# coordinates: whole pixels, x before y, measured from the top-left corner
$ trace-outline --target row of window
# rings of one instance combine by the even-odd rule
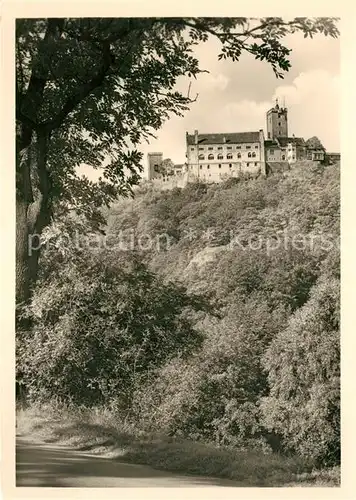
[[[205,151],[206,149],[209,151],[211,151],[215,149],[216,148],[212,146],[206,147],[208,148],[200,146],[199,149],[199,151]],[[227,146],[226,149],[228,150],[232,150],[233,148],[233,146]],[[236,145],[235,148],[238,149],[242,149],[242,146],[240,145]],[[247,149],[251,149],[252,147],[251,145],[246,145],[245,148]],[[218,145],[217,150],[223,150],[223,147]],[[258,150],[259,146],[255,144],[254,148]],[[191,147],[191,151],[195,151],[195,147]]]
[[[254,158],[256,157],[256,153],[254,152],[249,152],[248,155],[249,158]],[[233,155],[232,153],[228,153],[226,156],[226,159],[233,159]],[[215,158],[213,154],[209,154],[207,158],[209,160],[214,160]],[[222,154],[218,154],[216,159],[223,160],[224,158]],[[205,156],[203,154],[199,154],[199,160],[205,160]],[[237,153],[237,158],[240,159],[241,159],[241,153]]]
[[[316,153],[308,152],[307,155],[307,159],[322,160],[324,159],[324,154],[322,153]]]
[[[283,162],[286,158],[286,156],[284,155],[283,156],[282,154],[281,159]],[[295,160],[296,159],[295,155],[292,155],[292,159]]]
[[[250,166],[250,163],[254,163],[254,166],[258,166],[258,162],[246,162],[246,166]],[[210,168],[210,164],[206,165],[206,169],[209,170]],[[203,169],[204,165],[200,165],[199,168],[201,170]],[[218,164],[218,168],[221,169],[222,167],[222,165],[220,164]],[[230,162],[229,167],[230,168],[232,168],[232,164]],[[195,167],[192,165],[189,167],[192,169]]]
[[[282,155],[281,157],[281,161],[285,161],[286,158],[285,155]],[[293,155],[293,159],[296,159],[294,157]]]

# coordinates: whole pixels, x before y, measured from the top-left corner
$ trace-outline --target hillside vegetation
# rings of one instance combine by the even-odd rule
[[[175,439],[187,439],[238,450],[298,457],[310,466],[336,466],[340,462],[339,408],[339,167],[318,165],[313,167],[297,166],[286,174],[254,179],[232,179],[219,185],[192,184],[183,189],[162,192],[148,185],[139,188],[133,200],[120,200],[104,213],[107,218],[106,237],[93,236],[87,223],[73,217],[57,222],[48,233],[48,244],[42,257],[40,278],[31,305],[23,312],[33,327],[18,337],[18,379],[25,385],[28,399],[47,403],[54,400],[88,408],[101,407],[147,433],[161,433]],[[68,235],[65,246],[57,242],[64,232]],[[84,245],[76,245],[74,236],[79,234]]]

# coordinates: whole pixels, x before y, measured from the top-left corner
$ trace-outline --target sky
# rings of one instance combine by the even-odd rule
[[[284,79],[277,79],[268,63],[255,60],[251,54],[243,54],[239,62],[228,60],[218,60],[220,45],[217,40],[212,39],[198,46],[195,51],[200,63],[201,68],[209,71],[198,76],[197,80],[192,79],[190,96],[198,94],[198,98],[183,117],[172,116],[156,134],[157,140],[152,139],[149,144],[143,144],[140,149],[144,154],[144,168],[147,173],[147,152],[161,151],[164,158],[171,158],[174,163],[185,163],[185,142],[186,132],[193,133],[195,129],[202,133],[256,131],[262,128],[266,134],[266,111],[274,105],[276,98],[288,108],[288,131],[290,136],[309,138],[316,135],[328,151],[336,152],[340,151],[340,112],[341,98],[340,75],[340,40],[322,35],[305,39],[302,34],[296,33],[285,38],[285,45],[291,49],[290,59],[292,67],[285,75]],[[179,90],[187,93],[190,79],[182,78],[178,83]],[[82,172],[89,174],[89,167]]]

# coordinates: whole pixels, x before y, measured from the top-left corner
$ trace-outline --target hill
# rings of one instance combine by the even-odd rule
[[[42,260],[42,273],[28,312],[33,326],[18,342],[18,377],[29,389],[29,399],[45,402],[53,400],[93,408],[103,407],[121,421],[129,422],[144,433],[161,433],[173,439],[188,439],[249,452],[298,456],[306,464],[335,466],[340,462],[339,353],[339,170],[337,166],[297,166],[287,172],[256,179],[231,179],[220,185],[192,184],[183,189],[162,191],[148,185],[138,188],[133,199],[120,200],[104,213],[107,218],[106,235],[96,247],[54,246],[45,249]],[[84,221],[69,219],[53,227],[52,232],[73,234],[79,229],[83,237],[91,231]]]
[[[337,392],[338,350],[337,304],[339,272],[339,167],[307,166],[301,165],[284,174],[252,180],[230,180],[223,184],[210,186],[199,184],[164,192],[148,187],[138,192],[134,200],[125,200],[112,207],[108,214],[108,232],[114,239],[131,233],[134,246],[151,270],[166,279],[185,284],[189,292],[199,293],[209,297],[211,306],[218,317],[199,315],[196,320],[205,337],[201,351],[192,358],[184,361],[175,359],[161,370],[157,383],[144,387],[145,401],[139,411],[145,418],[150,414],[150,424],[176,433],[243,446],[263,446],[283,447],[300,425],[324,425],[315,417],[297,416],[290,406],[299,405],[298,413],[314,404],[323,406],[323,418],[330,419],[327,400],[321,402],[313,392],[318,390],[321,374],[311,372],[321,369],[326,386]],[[310,336],[315,335],[315,339],[303,340],[292,353],[285,352],[279,337],[294,336],[296,327],[307,335],[298,322],[307,315],[323,314],[325,296],[330,297],[332,316],[319,325],[310,326]],[[278,358],[282,356],[289,357],[290,367],[299,362],[306,364],[303,382],[292,375],[288,383],[297,385],[284,394],[268,371],[272,369],[271,353]],[[262,404],[271,405],[271,394],[275,390],[274,403],[279,409],[267,432],[261,416]],[[312,352],[312,344],[320,337],[332,349],[334,360],[316,360],[322,353]],[[322,453],[316,444],[320,435],[307,436],[315,449],[309,453],[319,456],[332,453],[326,444]],[[303,432],[300,426],[300,436],[295,438],[294,449],[304,449]],[[300,397],[294,392],[302,385],[310,393]],[[322,338],[330,329],[330,339]]]

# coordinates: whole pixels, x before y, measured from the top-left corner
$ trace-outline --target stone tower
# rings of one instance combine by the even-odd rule
[[[152,153],[148,153],[148,180],[151,180],[157,178],[161,178],[162,174],[160,169],[163,159],[163,153],[161,152],[150,152]]]
[[[279,107],[278,100],[276,100],[276,105],[267,112],[267,139],[272,140],[279,137],[288,137],[288,113],[286,107]]]

